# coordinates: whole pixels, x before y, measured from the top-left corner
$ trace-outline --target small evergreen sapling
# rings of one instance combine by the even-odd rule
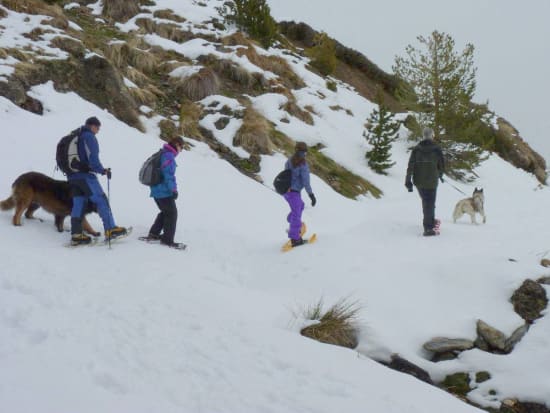
[[[393,166],[396,162],[391,162],[391,151],[392,143],[398,138],[397,134],[400,126],[400,122],[394,119],[394,114],[387,109],[384,105],[379,105],[378,108],[373,110],[366,124],[366,129],[363,134],[372,148],[366,154],[369,167],[378,173],[386,175],[386,170]]]

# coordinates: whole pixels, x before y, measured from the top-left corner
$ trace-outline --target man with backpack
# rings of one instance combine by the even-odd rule
[[[178,190],[175,175],[177,165],[175,159],[179,153],[183,150],[184,142],[181,137],[176,137],[162,147],[158,168],[160,168],[160,182],[156,183],[150,187],[150,195],[154,200],[160,211],[149,231],[149,235],[143,239],[146,241],[159,241],[163,245],[178,249],[185,249],[185,244],[174,242],[178,214],[177,207],[175,202],[178,197]]]
[[[412,151],[409,159],[406,177],[405,185],[409,192],[413,192],[413,182],[416,187],[422,200],[424,236],[429,236],[438,235],[438,232],[433,228],[436,226],[435,211],[435,206],[437,187],[439,178],[443,183],[444,161],[443,154],[441,148],[433,141],[434,131],[430,128],[426,127],[423,131],[423,139]]]
[[[71,245],[76,246],[91,243],[91,238],[82,232],[82,220],[86,205],[89,200],[95,205],[103,223],[106,241],[128,234],[126,228],[116,226],[108,200],[97,178],[96,174],[106,175],[107,179],[111,179],[111,168],[104,168],[99,159],[99,147],[96,137],[101,125],[100,121],[95,116],[87,119],[85,125],[79,129],[76,146],[78,159],[76,170],[72,168],[67,173],[73,196],[73,206],[71,214]]]

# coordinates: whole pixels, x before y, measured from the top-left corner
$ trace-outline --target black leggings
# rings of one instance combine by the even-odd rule
[[[151,234],[161,236],[161,240],[163,243],[172,244],[174,241],[178,213],[174,197],[169,197],[167,198],[154,198],[155,201],[161,212],[157,216],[149,232]]]

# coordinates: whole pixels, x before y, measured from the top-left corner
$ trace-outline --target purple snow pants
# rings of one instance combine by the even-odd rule
[[[283,195],[285,199],[288,203],[291,210],[287,217],[287,220],[290,224],[289,232],[288,234],[290,239],[300,239],[300,232],[302,223],[301,218],[304,207],[304,202],[302,201],[300,193],[298,192],[289,191]]]

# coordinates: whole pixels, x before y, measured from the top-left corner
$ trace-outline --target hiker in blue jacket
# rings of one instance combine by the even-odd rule
[[[103,223],[106,239],[112,239],[127,234],[127,228],[116,226],[109,203],[95,174],[105,175],[111,180],[111,168],[104,168],[99,159],[99,146],[96,137],[101,125],[100,121],[95,116],[88,119],[80,132],[77,148],[81,166],[80,172],[72,173],[67,176],[73,196],[73,206],[71,214],[71,245],[90,244],[91,237],[83,233],[82,220],[87,202],[91,201],[96,206]]]
[[[178,189],[175,174],[177,166],[175,159],[178,154],[183,150],[184,142],[181,137],[176,137],[163,146],[160,163],[162,179],[160,183],[151,186],[150,195],[154,200],[160,210],[151,228],[147,237],[148,240],[160,240],[161,244],[176,248],[180,248],[183,244],[174,242],[178,214],[177,207],[175,202],[178,197]]]
[[[290,169],[292,172],[290,190],[283,195],[289,205],[291,210],[287,218],[290,225],[288,235],[291,241],[293,247],[304,244],[301,234],[302,222],[301,218],[304,207],[304,203],[301,198],[300,192],[304,187],[310,198],[312,207],[316,205],[316,199],[310,184],[310,174],[308,165],[306,161],[307,147],[306,143],[302,142],[297,142],[293,156],[288,159],[285,165],[285,169]]]

